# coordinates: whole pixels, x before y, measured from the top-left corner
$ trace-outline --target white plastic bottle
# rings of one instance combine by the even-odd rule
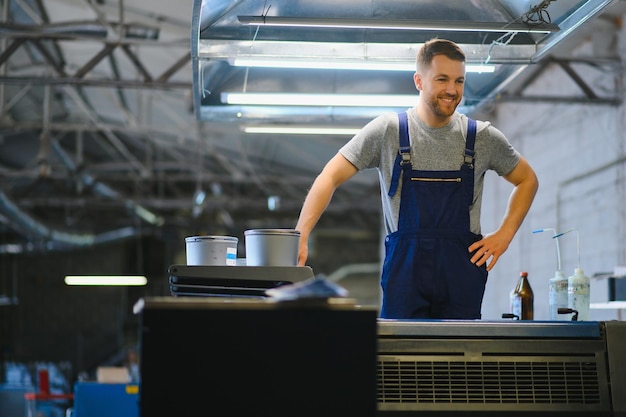
[[[566,321],[570,320],[570,316],[563,314],[558,314],[558,308],[568,308],[568,284],[569,280],[565,276],[563,271],[557,270],[554,277],[549,280],[549,308],[550,320],[557,320]]]
[[[589,277],[586,276],[581,268],[576,268],[573,275],[568,278],[568,307],[577,311],[579,321],[588,321],[590,312],[590,282]]]
[[[561,259],[559,239],[564,233],[558,234],[555,228],[543,228],[534,230],[533,233],[539,233],[547,231],[552,231],[556,247],[557,263],[557,268],[554,277],[549,280],[549,319],[554,321],[559,320],[563,321],[570,320],[570,316],[565,314],[558,314],[558,308],[568,308],[568,280],[561,268]]]

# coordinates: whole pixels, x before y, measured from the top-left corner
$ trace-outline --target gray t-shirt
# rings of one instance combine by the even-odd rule
[[[386,233],[397,232],[402,181],[393,197],[388,196],[394,162],[399,148],[398,118],[397,113],[384,113],[370,122],[338,151],[359,170],[374,168],[378,169],[382,198],[382,208],[385,221]],[[411,146],[411,162],[414,170],[459,170],[463,161],[467,123],[467,116],[456,112],[448,125],[440,128],[430,128],[418,117],[416,108],[408,109],[408,121]],[[505,136],[488,122],[478,120],[475,147],[475,179],[473,204],[470,209],[470,228],[473,233],[481,234],[480,221],[481,204],[485,171],[492,170],[501,176],[510,173],[520,160],[520,154],[514,149]]]

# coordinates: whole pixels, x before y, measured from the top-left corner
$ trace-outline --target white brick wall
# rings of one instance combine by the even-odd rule
[[[527,271],[535,296],[535,319],[548,320],[548,279],[553,276],[556,269],[556,246],[549,232],[533,234],[531,230],[547,227],[555,228],[560,232],[576,227],[580,238],[580,265],[590,278],[596,273],[612,272],[615,266],[626,264],[626,106],[534,102],[530,103],[497,103],[490,119],[524,155],[535,169],[539,177],[540,187],[531,211],[507,252],[491,272],[483,306],[483,319],[500,318],[503,312],[508,312],[508,295],[517,280],[520,271]],[[498,226],[512,186],[494,176],[487,179],[483,205],[483,234]],[[582,96],[582,92],[559,67],[549,70],[525,90],[525,94]],[[562,268],[568,277],[578,265],[576,233],[572,232],[560,238]],[[610,73],[598,77],[597,70],[580,66],[575,69],[592,88],[605,94],[613,83]],[[592,279],[591,302],[607,301],[606,280]],[[608,320],[618,318],[615,310],[591,310],[591,320]],[[618,51],[621,45],[622,62],[626,60],[623,47],[626,43],[626,33],[624,29],[614,34]],[[591,56],[593,39],[581,46],[578,52],[580,56]]]

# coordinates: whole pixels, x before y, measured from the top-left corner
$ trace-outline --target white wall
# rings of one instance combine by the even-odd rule
[[[540,188],[530,212],[508,250],[491,271],[483,305],[483,319],[496,319],[509,310],[508,297],[516,282],[520,271],[527,271],[535,296],[535,320],[548,320],[548,282],[557,268],[556,246],[551,232],[532,234],[533,229],[554,228],[561,232],[576,227],[580,241],[580,264],[587,276],[591,277],[591,302],[607,301],[607,281],[592,278],[595,273],[612,272],[616,265],[626,265],[626,106],[559,103],[543,102],[497,103],[489,120],[502,131],[531,164],[539,176]],[[487,233],[497,227],[504,212],[511,186],[493,173],[486,181],[482,218],[483,233]],[[583,97],[582,91],[561,68],[553,66],[524,90],[524,94],[574,96]],[[613,73],[582,66],[573,66],[593,90],[606,97],[618,93],[624,100],[624,91],[615,91],[626,82],[623,68]],[[574,54],[581,57],[590,57],[598,53],[597,44],[609,45],[608,52],[620,55],[622,62],[626,61],[626,33],[625,29],[609,31],[605,30],[597,31]],[[570,276],[578,265],[577,234],[573,232],[560,238],[562,268],[566,276]],[[610,320],[619,318],[616,310],[592,310],[590,319],[595,320]],[[621,80],[617,83],[612,78],[616,73]],[[603,48],[601,53],[606,54],[608,48]]]

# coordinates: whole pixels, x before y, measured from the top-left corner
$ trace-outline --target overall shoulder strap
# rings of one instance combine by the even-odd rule
[[[410,169],[410,142],[408,130],[408,116],[406,111],[404,112],[398,113],[399,125],[399,151],[394,162],[392,177],[388,194],[391,198],[397,190],[401,170],[406,167]]]
[[[474,148],[476,136],[477,125],[475,120],[468,117],[468,126],[467,131],[466,144],[464,156],[464,164],[473,169],[474,163],[474,159],[475,153]]]

